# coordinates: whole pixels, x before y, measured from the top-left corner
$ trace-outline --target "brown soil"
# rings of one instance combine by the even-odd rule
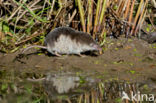
[[[149,44],[145,41],[136,39],[137,38],[129,39],[122,38],[116,39],[111,39],[107,38],[104,48],[105,49],[102,55],[96,56],[91,56],[81,57],[74,55],[67,55],[60,57],[53,56],[49,56],[43,53],[41,54],[43,55],[34,54],[18,59],[15,57],[19,56],[20,51],[16,52],[17,53],[6,54],[0,53],[0,65],[1,69],[7,69],[5,70],[13,69],[22,72],[30,72],[43,73],[62,71],[78,72],[93,73],[98,73],[104,76],[104,78],[110,79],[111,78],[115,78],[121,80],[132,80],[136,81],[143,80],[151,78],[156,78],[156,44]],[[26,54],[34,52],[35,48],[34,50],[30,49]]]

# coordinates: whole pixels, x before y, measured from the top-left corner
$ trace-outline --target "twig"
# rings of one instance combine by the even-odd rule
[[[12,18],[22,7],[23,6],[19,6],[12,14],[7,20],[9,23],[10,19],[12,19]],[[28,0],[24,1],[26,2]],[[21,1],[23,0],[19,0]],[[13,1],[14,1],[15,0],[13,0]]]
[[[27,11],[25,11],[20,15],[21,16],[17,18],[16,21],[17,23],[19,20],[19,18],[20,20]],[[30,7],[28,7],[26,8],[30,9],[40,1],[41,0],[37,0],[37,1],[33,3]],[[29,6],[31,2],[27,5]]]
[[[40,32],[40,30],[39,30],[35,32],[30,36],[26,38],[26,39],[19,42],[15,43],[16,46],[28,41],[35,37],[36,37],[43,33],[44,32]]]
[[[152,21],[150,17],[148,17],[150,22],[152,25],[154,29],[155,31],[156,29],[156,28]]]
[[[68,22],[69,22],[69,25],[75,16],[77,12],[76,8],[73,13]]]
[[[51,3],[51,8],[47,19],[49,20],[52,14],[55,3],[55,0],[53,0],[52,5]]]

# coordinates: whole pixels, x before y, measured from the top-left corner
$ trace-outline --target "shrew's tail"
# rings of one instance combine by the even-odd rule
[[[26,48],[22,51],[22,54],[29,49],[37,47],[38,48],[47,49],[47,47],[45,46],[35,45],[31,45],[33,46],[30,46]]]

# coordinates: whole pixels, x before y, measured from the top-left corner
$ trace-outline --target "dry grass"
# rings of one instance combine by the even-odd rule
[[[42,43],[44,35],[53,29],[59,26],[69,26],[82,31],[90,33],[94,39],[98,40],[98,41],[104,45],[105,37],[111,35],[117,37],[121,35],[125,35],[127,37],[132,35],[136,36],[143,27],[142,27],[145,22],[148,18],[152,25],[151,29],[155,29],[154,16],[155,15],[149,14],[148,6],[150,8],[154,7],[155,3],[154,5],[152,1],[153,6],[146,0],[116,0],[68,0],[1,0],[0,5],[0,35],[1,43],[6,49],[9,45],[11,50],[17,47],[26,43]]]

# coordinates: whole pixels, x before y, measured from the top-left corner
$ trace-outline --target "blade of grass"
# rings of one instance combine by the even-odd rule
[[[55,18],[54,21],[56,21],[58,19],[61,12],[63,8],[62,3],[62,1],[60,0],[58,0],[59,8],[60,6],[59,11],[58,9],[56,16],[55,14]],[[51,28],[50,26],[51,30],[55,28],[57,24],[57,22],[54,22],[54,23],[52,27]]]
[[[131,23],[133,14],[133,10],[135,2],[135,0],[133,0],[132,3],[130,11],[129,22],[130,23]]]
[[[126,10],[124,14],[124,19],[127,20],[127,18],[130,8],[130,1],[132,0],[128,0],[127,7],[126,5]]]
[[[0,30],[0,41],[4,39],[4,37],[5,37],[3,32]]]
[[[92,27],[92,23],[93,11],[93,0],[88,0],[89,8],[88,6],[89,10],[88,8],[88,14],[87,27],[87,32],[90,33],[90,28]]]
[[[16,25],[20,19],[23,17],[24,14],[28,11],[25,11],[21,14],[21,9],[19,10],[18,15],[16,21],[15,21],[15,28],[14,28],[14,33],[16,33]],[[31,2],[28,4],[29,7],[28,8],[31,9],[32,7],[35,6],[40,0],[35,1],[34,3],[31,3]],[[30,6],[29,5],[30,5]]]
[[[132,20],[133,13],[134,3],[135,5],[135,0],[133,0],[131,6],[130,12],[128,20],[128,23],[131,24]],[[126,36],[127,38],[129,34],[130,29],[129,31],[130,27],[130,25],[128,25]]]
[[[95,21],[94,24],[93,37],[95,40],[95,33],[97,30],[98,18],[99,11],[100,7],[100,4],[101,0],[98,0],[96,11]]]
[[[102,23],[105,12],[106,8],[107,0],[104,0],[104,1],[101,14],[100,17],[100,23],[99,21],[100,25]]]
[[[126,11],[127,5],[128,7],[128,1],[130,0],[126,0],[124,3],[124,6],[123,6],[121,14],[124,19],[124,15]]]
[[[22,7],[23,6],[19,6],[11,15],[7,20],[9,22],[14,16]],[[24,3],[27,1],[28,0],[25,0]],[[20,1],[19,0],[19,2],[20,2]]]
[[[26,39],[19,42],[16,42],[15,45],[17,46],[32,39],[33,38],[38,36],[44,33],[39,30],[35,32],[30,36],[26,38]]]
[[[80,18],[83,29],[84,32],[86,32],[85,25],[84,12],[84,11],[81,0],[77,0],[78,4],[79,11],[80,15]]]
[[[46,2],[49,2],[46,0],[44,0],[44,3],[42,7],[42,11],[45,9]],[[41,16],[44,14],[42,12]]]
[[[119,0],[118,8],[116,9],[116,13],[118,13],[121,5],[122,4],[122,0]]]
[[[82,103],[83,94],[82,96],[81,94],[78,100],[78,103]]]
[[[146,16],[145,12],[146,6],[148,2],[148,0],[146,0],[143,6],[143,9],[140,11],[141,13],[138,23],[136,26],[136,28],[134,34],[135,36],[140,26],[141,24],[142,26],[142,20],[144,19],[144,15],[143,17],[144,13]]]
[[[104,16],[106,8],[106,5],[109,0],[104,0],[102,9],[99,22],[97,29],[98,28],[97,30],[99,30],[99,28],[100,28],[103,21]],[[105,29],[104,27],[103,29]],[[102,31],[102,33],[103,33],[103,32]]]
[[[77,12],[76,8],[73,13],[68,22],[70,24],[74,18]]]
[[[91,91],[91,103],[95,103],[94,96],[94,91],[95,90]]]
[[[144,1],[142,0],[141,0],[139,4],[139,5],[136,16],[135,17],[133,25],[132,24],[132,29],[130,34],[132,35],[134,32],[138,18],[139,18],[140,12],[141,9]]]
[[[103,40],[102,41],[100,45],[101,46],[103,46],[106,41],[106,31],[104,27],[103,30],[101,34]]]
[[[16,20],[16,22],[18,22],[20,18],[21,19],[23,16],[27,11],[25,11],[21,14],[20,15]],[[30,9],[37,4],[40,0],[35,1],[32,5],[28,4],[29,5],[31,6],[29,7],[28,8]]]
[[[89,93],[87,91],[85,94],[85,103],[90,103],[89,98]]]
[[[128,0],[128,1],[125,13],[124,14],[124,20],[126,20],[127,22],[128,18],[128,13],[130,13],[130,9],[131,7],[130,6],[131,0]],[[125,32],[128,34],[124,35],[127,37],[129,33],[130,32]],[[126,30],[129,30],[129,24],[128,27],[127,26]]]
[[[118,8],[117,14],[120,15],[121,15],[121,13],[124,7],[125,1],[126,0],[122,0],[122,1],[119,7]]]
[[[43,19],[42,19],[38,16],[30,9],[25,6],[24,7],[25,3],[23,4],[18,2],[14,0],[13,1],[19,5],[21,7],[22,7],[28,11],[32,16],[33,17],[42,22],[48,22],[46,21]]]
[[[55,0],[52,1],[52,2],[50,11],[47,19],[49,20],[52,14],[54,6],[55,6]]]

